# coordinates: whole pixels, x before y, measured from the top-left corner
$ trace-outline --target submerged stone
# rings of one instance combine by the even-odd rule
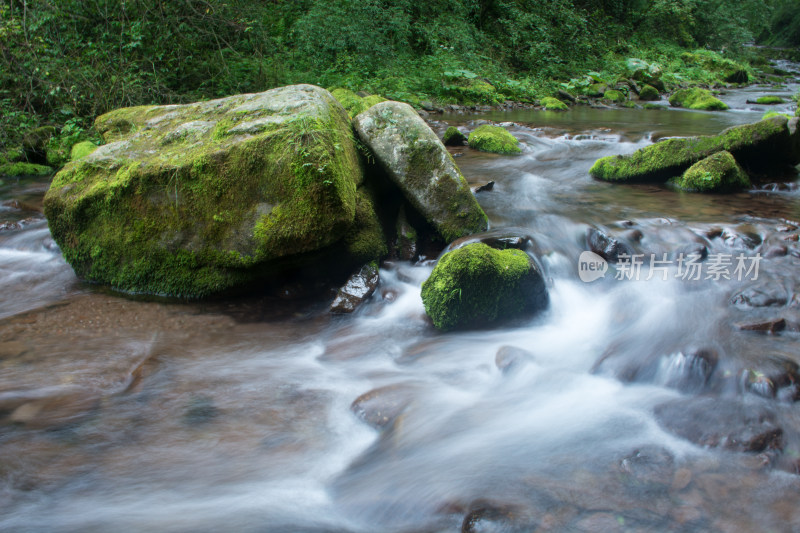
[[[636,151],[630,155],[609,156],[597,160],[590,170],[591,177],[612,182],[665,182],[669,179],[680,175],[697,162],[723,150],[730,152],[738,164],[749,171],[759,171],[796,164],[799,155],[785,117],[777,116],[758,122],[729,128],[715,136],[709,136],[666,139]]]
[[[482,125],[477,128],[470,133],[468,140],[470,147],[482,151],[503,154],[517,154],[521,153],[518,140],[508,131],[500,126]]]
[[[486,325],[543,309],[549,301],[542,272],[534,260],[525,252],[517,249],[497,250],[481,243],[474,243],[444,254],[440,259],[429,278],[422,284],[422,299],[427,313],[437,328],[444,330],[465,327]]]
[[[299,85],[185,105],[151,106],[118,109],[96,119],[96,128],[109,143],[67,165],[55,177],[44,199],[44,209],[54,239],[79,277],[128,292],[198,297],[226,291],[256,281],[269,280],[283,270],[320,261],[316,253],[331,253],[347,234],[353,234],[361,202],[356,189],[364,178],[347,113],[326,90],[310,85]],[[371,255],[379,257],[380,248],[360,255]]]
[[[731,192],[749,188],[751,184],[747,175],[729,152],[722,150],[694,164],[680,177],[673,181],[675,186],[681,189],[694,192],[712,192],[716,193]]]
[[[485,230],[488,224],[488,219],[472,194],[466,181],[451,156],[436,135],[410,105],[387,100],[354,117],[354,124],[360,138],[370,148],[376,160],[414,208],[431,224],[446,241],[451,241],[462,236]]]

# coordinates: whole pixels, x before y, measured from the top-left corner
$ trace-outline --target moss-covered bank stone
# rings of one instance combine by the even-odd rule
[[[641,89],[638,96],[640,100],[645,101],[654,101],[659,100],[660,96],[659,91],[654,87],[650,85],[644,85]]]
[[[15,162],[13,163],[6,163],[0,164],[0,176],[13,176],[17,177],[30,176],[45,176],[51,174],[54,170],[48,166],[25,162]]]
[[[352,118],[376,104],[386,100],[378,95],[371,95],[362,97],[347,89],[341,88],[334,88],[331,93],[347,111],[349,116]]]
[[[518,140],[508,131],[500,126],[482,125],[471,132],[468,138],[469,147],[482,151],[503,154],[517,154],[521,153]]]
[[[558,99],[554,97],[543,97],[540,103],[545,110],[556,111],[564,111],[568,110],[568,105]]]
[[[641,149],[628,156],[609,156],[597,160],[589,172],[594,178],[614,182],[663,182],[680,175],[695,163],[717,152],[725,150],[731,153],[738,163],[748,171],[761,171],[796,164],[798,157],[785,117],[777,116],[755,123],[732,127],[715,136],[666,139]]]
[[[364,178],[348,115],[326,90],[310,85],[298,85],[193,104],[123,108],[99,117],[94,125],[108,143],[89,154],[68,164],[55,177],[43,203],[53,237],[79,277],[130,292],[192,297],[205,296],[269,278],[288,265],[294,267],[314,260],[316,252],[347,247],[359,251],[360,259],[374,258],[382,252],[371,242],[360,241],[356,218],[375,220],[369,199],[356,191]]]
[[[99,147],[90,141],[83,141],[73,145],[70,151],[70,160],[76,160],[86,156],[92,153]]]
[[[496,250],[482,243],[474,243],[444,254],[438,262],[431,275],[422,285],[422,298],[427,313],[437,328],[445,330],[464,327],[488,325],[498,321],[543,309],[548,303],[547,292],[542,274],[536,264],[524,251],[516,249]]]
[[[720,151],[692,165],[681,177],[674,180],[673,185],[681,189],[693,192],[705,192],[716,193],[733,192],[747,188],[751,185],[748,176],[738,164],[731,153],[727,151]]]
[[[670,106],[681,107],[696,110],[727,110],[729,106],[712,95],[709,90],[698,88],[692,88],[688,89],[682,89],[675,92],[669,99]]]
[[[611,89],[604,92],[603,98],[610,101],[614,103],[621,103],[626,100],[625,95],[620,91],[615,89]]]
[[[449,153],[433,131],[408,104],[388,101],[377,104],[356,116],[353,122],[360,138],[371,150],[376,160],[414,208],[421,213],[446,241],[451,241],[462,236],[486,230],[488,219],[472,194],[466,181]]]

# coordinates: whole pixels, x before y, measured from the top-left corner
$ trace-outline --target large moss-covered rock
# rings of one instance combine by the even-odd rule
[[[676,187],[693,192],[713,192],[718,193],[738,191],[750,187],[750,181],[747,175],[728,151],[720,151],[692,165],[681,177],[676,179],[673,183]]]
[[[517,154],[521,153],[518,140],[508,131],[500,126],[482,125],[471,132],[468,138],[469,147],[482,151],[503,154]]]
[[[353,121],[360,138],[369,147],[377,161],[415,209],[420,212],[445,240],[450,241],[465,235],[485,230],[489,221],[472,194],[466,181],[449,153],[433,131],[408,104],[386,101],[375,105],[368,110],[357,115]]]
[[[463,327],[487,325],[502,320],[543,309],[548,303],[547,292],[542,274],[535,262],[523,251],[518,249],[498,250],[481,243],[473,243],[444,254],[440,259],[429,278],[422,284],[422,298],[427,313],[437,328],[445,330]]]
[[[376,220],[368,197],[356,191],[364,178],[347,113],[326,90],[310,85],[300,85],[186,105],[148,106],[120,109],[99,117],[94,125],[109,143],[70,163],[56,175],[43,203],[53,237],[79,277],[127,291],[185,296],[205,296],[266,278],[288,266],[304,265],[323,251],[351,247],[363,262],[381,253],[377,239],[362,235],[355,219]]]
[[[669,99],[670,106],[681,107],[696,110],[727,110],[729,106],[712,95],[709,90],[698,88],[692,88],[688,89],[682,89],[675,92]]]
[[[680,175],[695,163],[719,151],[728,150],[741,166],[750,171],[760,171],[797,163],[799,155],[795,149],[785,117],[777,116],[755,123],[732,127],[715,136],[667,139],[641,149],[628,156],[611,156],[598,159],[589,172],[594,178],[614,182],[663,182]]]

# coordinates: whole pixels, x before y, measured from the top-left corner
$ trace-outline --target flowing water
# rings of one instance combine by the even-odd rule
[[[438,333],[426,319],[419,292],[435,258],[384,264],[377,294],[353,316],[330,316],[325,301],[295,303],[272,295],[204,304],[129,299],[79,282],[50,238],[40,207],[47,181],[5,179],[0,188],[0,320],[0,530],[17,532],[198,531],[289,532],[596,531],[800,531],[800,415],[793,403],[796,385],[771,375],[800,361],[796,294],[800,288],[796,221],[800,221],[800,192],[777,176],[774,185],[730,196],[684,194],[654,185],[616,186],[591,180],[587,171],[598,157],[631,152],[662,137],[706,134],[759,119],[765,109],[746,101],[775,89],[752,87],[723,96],[734,108],[727,113],[576,108],[564,113],[525,111],[434,117],[439,134],[449,124],[472,127],[481,119],[505,123],[523,143],[523,154],[512,158],[454,148],[458,164],[472,185],[496,181],[493,191],[477,193],[495,232],[531,235],[549,278],[550,309],[535,318],[489,330]],[[590,226],[626,241],[636,253],[674,256],[678,250],[705,245],[711,257],[772,255],[759,263],[758,278],[681,280],[674,263],[652,279],[616,280],[614,267],[592,284],[579,280],[578,263]],[[774,335],[740,330],[735,324],[781,318],[786,328]],[[740,444],[765,427],[782,430],[780,446]],[[692,422],[707,433],[700,440],[689,435]]]

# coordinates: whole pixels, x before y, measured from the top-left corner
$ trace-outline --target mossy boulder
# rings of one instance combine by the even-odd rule
[[[390,101],[378,104],[356,116],[353,122],[360,139],[371,151],[378,163],[411,204],[438,232],[448,242],[465,235],[485,230],[488,224],[488,219],[472,194],[466,181],[451,156],[436,135],[409,104]]]
[[[670,182],[675,186],[681,189],[693,192],[702,192],[717,193],[732,192],[748,188],[751,184],[748,176],[736,161],[731,153],[727,151],[720,151],[694,164],[680,177]]]
[[[449,126],[445,132],[442,141],[445,146],[461,146],[467,143],[467,137],[457,128],[453,126]]]
[[[763,96],[756,99],[756,103],[760,105],[776,105],[785,103],[784,99],[778,96],[770,95],[766,95],[768,96]]]
[[[585,93],[588,96],[596,97],[600,97],[608,90],[608,86],[605,83],[599,82],[590,85],[586,88]]]
[[[615,89],[611,89],[604,92],[603,98],[610,101],[614,103],[623,103],[626,99],[625,95],[620,91]]]
[[[74,161],[90,154],[95,151],[99,147],[90,141],[83,141],[73,145],[70,151],[70,160]]]
[[[373,223],[358,225],[356,220],[374,219],[369,198],[358,193],[363,174],[348,115],[328,91],[308,84],[185,105],[147,106],[120,109],[98,117],[94,125],[108,143],[65,166],[54,178],[44,200],[44,208],[53,237],[79,277],[129,292],[200,297],[271,279],[288,269],[301,268],[331,254],[340,262],[373,259],[383,251],[375,239],[359,240],[359,231]],[[358,259],[348,258],[346,247],[358,250]]]
[[[498,250],[481,243],[473,243],[444,254],[438,262],[431,275],[422,285],[422,299],[427,313],[437,328],[445,330],[475,326],[483,326],[543,309],[548,301],[546,286],[540,269],[527,253],[519,249]]]
[[[727,110],[729,106],[712,95],[709,90],[698,88],[692,88],[688,89],[682,89],[675,92],[669,99],[670,106],[681,107],[696,110]]]
[[[728,150],[740,165],[749,171],[760,171],[792,165],[798,163],[798,155],[785,117],[777,116],[760,122],[728,128],[716,136],[666,139],[641,149],[628,156],[609,156],[597,160],[589,172],[594,178],[614,182],[663,182],[680,175],[695,163],[717,152]]]
[[[543,97],[540,103],[545,110],[558,111],[563,111],[568,110],[568,105],[560,100],[556,98],[552,97]]]
[[[32,176],[45,176],[51,174],[54,170],[48,166],[25,162],[15,162],[13,163],[6,163],[0,164],[0,176],[13,176],[17,177]]]
[[[660,95],[657,89],[651,85],[645,84],[640,90],[638,95],[640,100],[645,101],[655,101],[660,99]]]
[[[518,154],[522,151],[519,145],[519,141],[508,131],[500,126],[482,125],[471,132],[468,138],[469,147],[482,151],[503,154]]]

